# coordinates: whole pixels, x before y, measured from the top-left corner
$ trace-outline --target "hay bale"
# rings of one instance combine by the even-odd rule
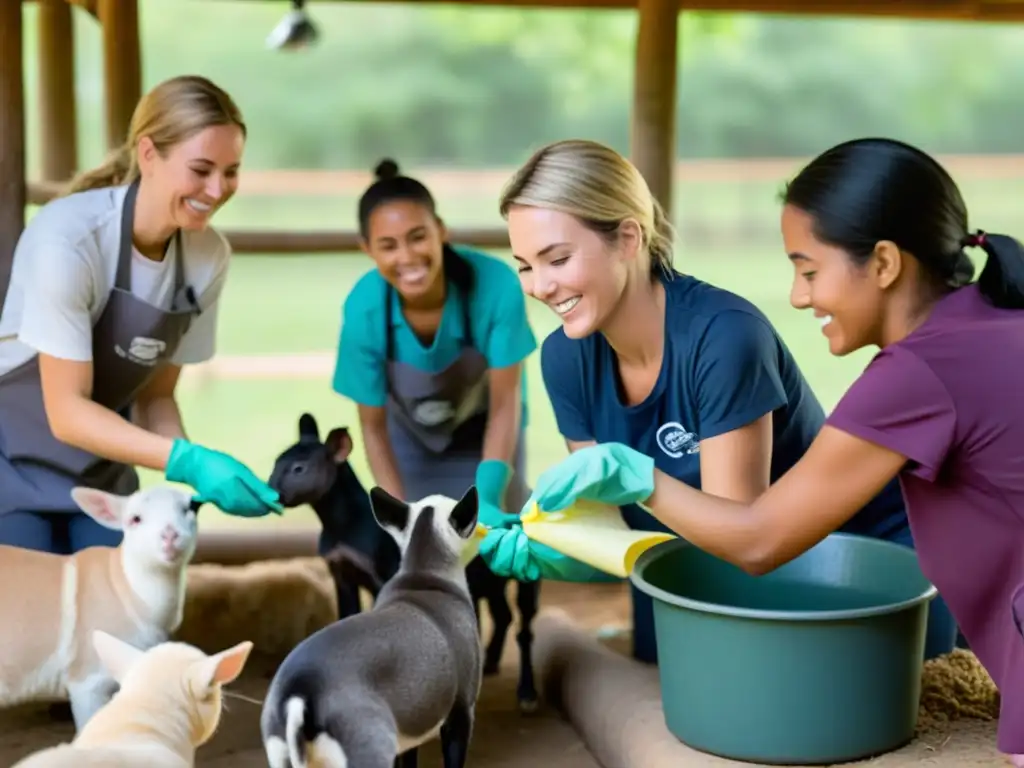
[[[337,620],[336,598],[333,583],[324,560],[317,556],[290,559],[259,561],[244,565],[194,564],[187,569],[186,597],[182,624],[173,638],[192,644],[210,654],[247,640],[254,643],[253,653],[279,661],[299,643],[315,631]]]
[[[997,720],[999,715],[1000,697],[994,682],[972,652],[960,649],[956,649],[949,654],[924,662],[918,732],[924,733],[960,719]]]

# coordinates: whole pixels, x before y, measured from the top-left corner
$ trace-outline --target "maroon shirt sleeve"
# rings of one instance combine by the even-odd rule
[[[898,347],[891,347],[880,351],[843,397],[826,422],[833,427],[901,454],[911,462],[908,471],[929,481],[935,480],[953,442],[956,423],[955,407],[947,389],[928,365],[911,351]]]

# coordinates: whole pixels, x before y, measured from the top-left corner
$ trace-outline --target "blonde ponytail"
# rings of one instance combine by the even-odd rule
[[[67,195],[79,192],[106,187],[111,187],[129,183],[138,176],[138,169],[132,149],[127,144],[110,152],[100,165],[92,169],[79,173],[65,186],[62,195]]]
[[[673,262],[675,229],[658,200],[652,197],[654,213],[648,248],[651,261],[651,271],[653,275],[659,275],[671,280],[675,273]]]

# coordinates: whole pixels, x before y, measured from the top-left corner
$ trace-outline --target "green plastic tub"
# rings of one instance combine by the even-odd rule
[[[921,573],[914,551],[894,543],[836,533],[785,566],[756,578],[678,538],[658,545],[641,555],[630,578],[635,587],[653,598],[663,709],[668,729],[685,744],[697,750],[737,760],[786,765],[822,765],[863,759],[896,749],[911,740],[916,729],[928,608],[937,591]]]

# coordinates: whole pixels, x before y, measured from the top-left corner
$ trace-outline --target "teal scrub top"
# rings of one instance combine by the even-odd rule
[[[471,265],[475,274],[474,286],[469,298],[472,343],[485,357],[490,368],[504,368],[524,361],[538,346],[527,315],[524,295],[517,275],[511,267],[496,257],[462,246],[453,246],[454,250]],[[346,298],[342,313],[342,322],[332,388],[339,394],[365,406],[384,407],[387,397],[385,355],[386,341],[384,315],[387,283],[375,268],[359,279]],[[443,371],[459,357],[464,344],[471,341],[463,322],[465,297],[450,281],[440,326],[432,344],[425,348],[409,326],[397,301],[392,303],[392,324],[394,328],[394,359],[431,374]],[[524,366],[522,392],[523,404],[522,427],[527,423],[527,390]]]

